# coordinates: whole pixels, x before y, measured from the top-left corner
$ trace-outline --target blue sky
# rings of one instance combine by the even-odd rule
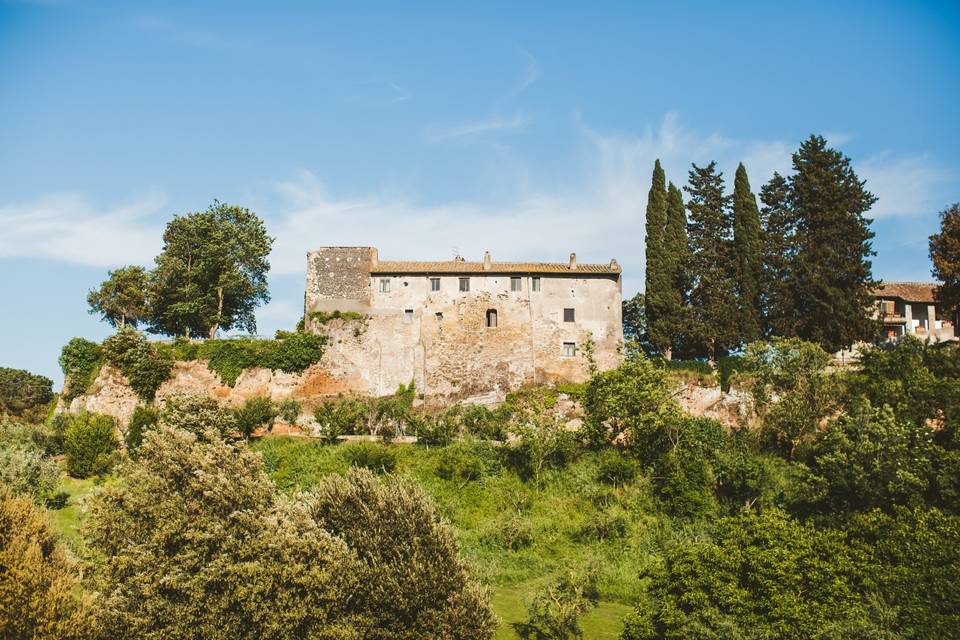
[[[374,245],[387,258],[444,258],[456,251],[476,260],[488,248],[496,259],[562,260],[575,249],[581,261],[621,261],[628,295],[642,286],[644,207],[652,161],[660,156],[671,181],[684,184],[689,164],[717,160],[728,178],[743,160],[756,191],[774,170],[788,171],[790,152],[810,133],[821,133],[847,154],[880,200],[875,207],[875,274],[886,279],[930,279],[925,239],[937,226],[937,212],[960,198],[960,4],[954,2],[486,3],[322,3],[0,1],[0,358],[0,365],[24,368],[62,380],[56,361],[61,346],[74,334],[101,339],[110,329],[86,313],[85,296],[113,266],[152,263],[167,218],[205,208],[214,198],[251,207],[264,218],[276,240],[270,279],[273,301],[258,314],[260,333],[294,325],[301,309],[306,250],[323,245]]]

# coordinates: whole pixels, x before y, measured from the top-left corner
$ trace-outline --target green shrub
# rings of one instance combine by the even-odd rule
[[[159,420],[159,411],[152,407],[141,405],[135,407],[125,434],[125,443],[130,454],[134,456],[142,443],[143,437],[146,432],[155,428]]]
[[[602,541],[620,539],[626,535],[628,520],[624,514],[613,510],[605,509],[589,519],[577,532],[576,538],[581,541],[594,540]]]
[[[16,416],[23,416],[28,413],[33,417],[37,413],[36,409],[43,411],[53,398],[52,387],[52,380],[43,376],[35,375],[23,370],[0,367],[0,414],[8,414]]]
[[[732,379],[738,373],[746,370],[746,364],[742,356],[727,356],[718,359],[718,373],[720,385],[723,392],[729,391]]]
[[[520,515],[516,514],[506,517],[497,528],[497,534],[496,538],[503,548],[512,551],[516,551],[528,547],[533,544],[534,540],[533,529],[527,519]]]
[[[308,313],[309,318],[316,324],[325,324],[331,320],[338,319],[351,320],[355,321],[365,319],[364,315],[357,312],[335,310],[331,312],[315,311]]]
[[[657,466],[655,490],[663,505],[666,512],[675,517],[690,519],[708,515],[716,509],[716,503],[713,491],[714,478],[711,464],[701,456],[690,451],[675,449],[666,454]]]
[[[292,425],[296,423],[301,413],[302,409],[300,402],[293,398],[285,398],[276,404],[277,415],[286,423]]]
[[[684,374],[691,374],[704,383],[708,383],[715,380],[715,371],[708,361],[696,360],[664,360],[662,363],[665,369],[669,371]]]
[[[636,461],[623,452],[615,449],[608,449],[603,451],[597,464],[597,479],[601,482],[617,486],[622,486],[632,481],[637,475],[639,466]]]
[[[492,440],[504,440],[503,426],[504,421],[498,419],[490,409],[482,405],[468,404],[466,405],[457,405],[449,411],[456,410],[465,432],[481,439]]]
[[[354,435],[360,433],[364,419],[368,412],[368,402],[360,398],[348,396],[327,402],[321,405],[315,410],[314,415],[321,435],[327,442],[334,443],[340,435]]]
[[[454,480],[466,482],[477,480],[483,476],[492,472],[499,466],[499,459],[496,451],[489,443],[470,440],[461,440],[442,449],[440,453],[440,459],[437,469],[437,475],[446,480]]]
[[[249,438],[255,430],[261,427],[272,428],[272,424],[277,415],[276,407],[270,398],[265,396],[257,396],[247,399],[243,405],[234,411],[235,420],[240,433]]]
[[[237,425],[233,412],[223,406],[215,399],[208,396],[198,395],[178,395],[166,400],[160,414],[160,424],[192,433],[200,439],[206,441],[218,440],[237,432]]]
[[[83,394],[96,377],[102,363],[102,353],[100,345],[82,338],[72,338],[62,349],[59,361],[61,369],[65,375],[63,398],[68,401]]]
[[[156,347],[142,334],[127,325],[103,342],[103,354],[107,362],[122,371],[127,378],[132,389],[144,400],[152,400],[157,390],[170,376],[173,365],[173,360],[169,353]]]
[[[116,462],[118,445],[114,421],[110,416],[82,412],[71,417],[64,438],[67,471],[72,477],[85,478],[95,475],[102,475],[108,473]]]
[[[571,640],[583,638],[583,633],[579,621],[581,616],[598,604],[600,593],[598,585],[598,577],[594,567],[589,567],[585,573],[569,571],[553,582],[545,586],[534,596],[528,608],[529,617],[528,622],[517,626],[518,634],[525,640]]]
[[[342,455],[353,467],[366,468],[376,473],[391,473],[395,470],[397,463],[397,455],[388,445],[366,442],[357,442],[343,448]]]
[[[43,435],[36,426],[13,422],[0,417],[0,485],[5,485],[16,495],[28,495],[39,504],[50,501],[54,498],[59,482],[60,471],[58,465],[43,453]]]
[[[457,417],[446,413],[435,415],[423,413],[409,415],[409,420],[413,429],[413,434],[417,436],[419,444],[444,446],[453,442],[460,433],[461,426]]]

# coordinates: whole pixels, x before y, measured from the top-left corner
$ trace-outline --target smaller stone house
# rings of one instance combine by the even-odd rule
[[[875,316],[882,322],[882,335],[884,339],[894,341],[906,335],[913,335],[922,339],[929,339],[934,342],[957,339],[955,328],[955,318],[942,315],[940,306],[934,300],[934,291],[937,285],[933,283],[905,282],[885,282],[881,288],[874,293],[877,307]]]

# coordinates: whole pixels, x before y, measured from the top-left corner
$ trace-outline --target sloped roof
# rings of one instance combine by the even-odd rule
[[[915,302],[926,302],[930,303],[934,302],[934,289],[938,286],[934,283],[908,282],[884,282],[882,287],[874,291],[873,296],[881,298],[899,298],[906,301]]]
[[[588,274],[602,274],[613,275],[622,273],[620,266],[614,261],[608,264],[592,264],[578,263],[572,270],[569,263],[532,263],[510,262],[491,262],[487,269],[483,262],[454,261],[380,261],[371,267],[371,273],[378,274],[418,273],[445,274],[514,273],[518,274],[537,273],[556,274],[560,273],[573,274],[581,273]]]

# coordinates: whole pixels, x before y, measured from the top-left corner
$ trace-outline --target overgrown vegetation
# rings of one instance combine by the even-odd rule
[[[68,401],[80,395],[84,394],[98,373],[103,361],[102,351],[100,345],[82,338],[74,337],[62,349],[59,360],[59,364],[65,376],[63,398]]]
[[[152,400],[158,389],[170,376],[173,366],[173,360],[167,352],[158,348],[143,335],[131,327],[123,327],[116,333],[105,340],[102,347],[102,352],[106,362],[122,371],[127,378],[132,389],[144,400]]]
[[[30,421],[43,421],[48,406],[53,399],[52,381],[44,376],[35,375],[23,370],[0,367],[0,416],[5,415],[21,418]]]

